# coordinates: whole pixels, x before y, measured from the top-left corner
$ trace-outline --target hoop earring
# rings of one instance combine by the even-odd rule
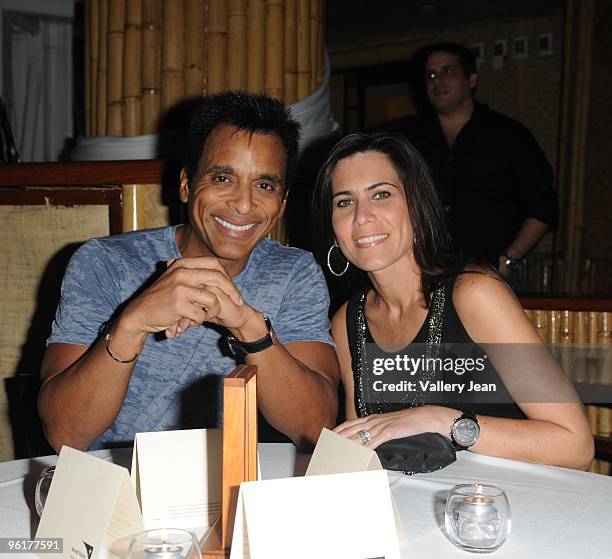
[[[415,246],[417,242],[416,235],[415,231],[414,233],[413,231],[413,245]]]
[[[346,273],[347,269],[348,271],[349,263],[347,259],[346,265],[343,271],[339,273],[335,272],[332,267],[331,264],[331,254],[334,248],[338,248],[338,250],[340,250],[336,242],[334,240],[334,244],[331,245],[328,251],[327,256],[327,266],[329,270],[334,276],[339,277],[343,276]]]

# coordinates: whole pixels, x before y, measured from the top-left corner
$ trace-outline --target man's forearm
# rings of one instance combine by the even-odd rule
[[[43,386],[40,392],[38,405],[40,414],[49,442],[58,452],[63,444],[80,449],[87,449],[94,439],[110,427],[120,411],[136,361],[129,363],[119,363],[108,354],[103,338],[89,349],[68,344],[54,344],[49,347],[43,361]],[[113,341],[112,351],[126,361],[128,355],[136,355],[143,339],[125,338],[123,334],[115,329]]]
[[[286,345],[275,344],[263,351],[247,355],[246,363],[258,366],[258,377],[257,386],[259,408],[268,422],[275,428],[289,436],[298,447],[306,447],[314,445],[323,427],[332,427],[336,420],[338,408],[337,395],[339,368],[336,356],[332,347],[322,342],[293,342]],[[246,318],[241,327],[229,329],[231,334],[244,341],[259,340],[269,332],[263,316],[259,311],[249,307],[244,310]]]
[[[258,376],[257,385],[259,409],[270,424],[275,428],[289,436],[298,447],[313,447],[323,427],[333,428],[338,413],[337,388],[331,380],[320,373],[309,368],[293,355],[282,345],[276,345],[263,352],[247,356],[246,362],[258,366]],[[312,343],[304,342],[289,344],[291,351],[298,354]],[[321,343],[323,352],[329,350],[333,357],[333,349],[325,344]],[[337,367],[330,357],[327,367],[331,369]]]
[[[548,225],[534,218],[526,218],[519,229],[512,243],[507,247],[505,252],[512,257],[523,258],[537,243],[548,230]]]

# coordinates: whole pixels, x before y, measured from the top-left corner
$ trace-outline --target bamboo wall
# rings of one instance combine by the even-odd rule
[[[587,347],[612,346],[612,312],[594,311],[540,310],[527,310],[526,313],[534,324],[542,340],[549,344],[572,344]],[[586,409],[593,433],[612,437],[612,403],[607,406],[587,405]],[[596,383],[600,382],[604,383],[607,379],[601,378],[605,371],[593,363],[585,363],[584,369],[567,371],[571,374],[573,380]],[[596,473],[611,474],[611,462],[595,459],[590,470]]]
[[[88,0],[86,8],[86,132],[88,136],[112,135],[133,136],[155,132],[161,113],[184,99],[231,89],[264,92],[290,104],[312,93],[320,85],[324,71],[324,0]]]
[[[89,0],[86,4],[86,96],[85,107],[86,135],[91,136],[134,136],[155,133],[163,113],[183,100],[231,89],[266,93],[291,105],[319,88],[324,74],[324,0]],[[283,243],[287,242],[284,226],[280,221],[271,232],[271,237]],[[132,221],[138,224],[148,223],[147,217],[135,215]],[[132,195],[137,200],[149,194],[136,189]],[[160,207],[151,210],[160,215],[165,211]]]

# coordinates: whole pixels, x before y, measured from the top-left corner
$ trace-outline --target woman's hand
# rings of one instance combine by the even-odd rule
[[[345,422],[335,428],[333,431],[362,445],[363,443],[360,432],[365,430],[369,433],[370,439],[364,446],[371,449],[375,449],[382,444],[387,441],[428,432],[436,432],[450,438],[450,431],[453,421],[461,415],[460,411],[440,406],[422,406],[399,411],[373,415],[354,419]]]

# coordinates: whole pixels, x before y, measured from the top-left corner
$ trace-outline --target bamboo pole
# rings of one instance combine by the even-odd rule
[[[318,58],[315,89],[321,85],[325,72],[325,15],[325,0],[319,0],[320,4],[319,13],[320,13],[318,39]]]
[[[320,30],[320,12],[319,14],[320,5],[319,0],[311,0],[310,19],[310,92],[313,92],[316,88],[318,57],[319,38],[318,34]]]
[[[586,326],[586,331],[587,343],[591,346],[596,346],[598,341],[598,313],[594,312],[585,313],[587,317]],[[602,407],[595,405],[586,406],[588,415],[591,425],[592,432],[595,434],[600,434],[600,426]],[[599,473],[607,473],[607,466],[605,462],[600,460],[594,460],[592,467],[592,471]],[[597,373],[596,368],[590,366],[588,372],[588,381],[595,380]]]
[[[559,118],[559,129],[558,133],[556,181],[559,194],[559,204],[561,208],[565,208],[565,202],[568,196],[570,186],[569,181],[568,162],[570,158],[571,119],[572,107],[571,99],[572,91],[576,85],[574,80],[569,78],[575,74],[575,52],[573,46],[575,42],[575,31],[576,19],[574,15],[575,0],[567,0],[564,9],[562,61],[561,76],[561,88]],[[557,287],[563,288],[566,280],[564,274],[562,278],[560,274],[562,285]]]
[[[572,104],[571,137],[569,141],[569,162],[567,166],[568,177],[567,208],[564,249],[564,257],[568,265],[565,270],[564,289],[571,292],[579,289],[582,263],[582,252],[584,213],[587,138],[591,92],[592,38],[594,11],[594,0],[585,0],[569,4],[574,6],[578,21],[577,28],[576,43],[572,46],[576,53],[576,60],[571,73],[565,77],[574,85]]]
[[[190,97],[201,96],[203,91],[203,87],[205,67],[205,6],[202,0],[186,0],[185,7],[185,96]]]
[[[560,311],[559,330],[559,344],[566,345],[573,344],[574,340],[574,313],[571,311],[564,310]],[[567,353],[563,351],[560,356],[560,363],[564,372],[568,373],[571,369],[572,365],[571,358]],[[576,369],[575,374],[581,374]]]
[[[310,78],[311,74],[310,69],[310,0],[298,0],[297,17],[297,85],[298,101],[307,96],[311,92],[310,83]]]
[[[225,90],[226,86],[227,54],[227,7],[224,0],[209,0],[208,5],[208,32],[207,91],[209,94],[219,92]]]
[[[184,0],[173,0],[162,2],[163,10],[162,31],[163,35],[161,87],[161,107],[162,111],[172,106],[184,97],[185,89],[183,69],[183,62],[184,12]]]
[[[535,328],[538,334],[545,344],[547,340],[547,318],[546,311],[540,310],[533,310],[532,318],[531,318]]]
[[[203,47],[203,55],[204,65],[203,74],[202,91],[202,95],[208,95],[208,52],[209,40],[208,17],[209,11],[208,4],[208,0],[202,0],[204,8],[203,35],[204,44]]]
[[[289,105],[297,101],[297,11],[296,0],[285,0],[285,23],[284,46],[284,102]]]
[[[265,92],[269,95],[278,99],[283,100],[284,94],[284,64],[283,60],[284,38],[284,0],[267,0],[266,5],[266,41],[265,50],[266,54],[265,83]]]
[[[85,10],[84,23],[85,27],[84,54],[84,66],[83,70],[85,79],[85,112],[84,110],[85,135],[87,136],[91,135],[91,131],[90,120],[92,116],[91,99],[91,92],[92,82],[90,73],[91,69],[91,43],[92,39],[91,24],[91,2],[85,3]]]
[[[586,312],[582,311],[576,312],[575,327],[575,339],[577,344],[586,344],[588,340],[587,325],[588,316]]]
[[[113,0],[109,3],[108,22],[108,68],[107,101],[108,112],[107,121],[107,134],[117,136],[121,136],[123,132],[122,121],[122,88],[123,66],[124,27],[125,5],[125,0]]]
[[[96,86],[97,72],[98,46],[98,25],[97,18],[98,4],[97,0],[91,0],[85,5],[86,13],[85,20],[86,24],[85,47],[85,54],[84,58],[85,66],[84,70],[86,91],[85,92],[85,132],[86,136],[91,136],[95,135]]]
[[[143,0],[143,7],[142,68],[142,133],[149,134],[156,132],[160,110],[161,70],[161,0]]]
[[[140,135],[142,130],[142,88],[141,57],[137,55],[142,52],[142,0],[126,0],[126,6],[124,32],[123,83],[123,132],[125,136],[133,136]]]
[[[265,48],[266,30],[265,26],[266,22],[266,7],[265,0],[249,0],[248,9],[248,28],[247,83],[247,90],[253,92],[259,93],[264,91],[265,87]]]
[[[599,326],[597,334],[598,342],[598,346],[610,346],[612,343],[612,312],[599,312]],[[610,436],[612,432],[612,408],[608,406],[606,407],[600,407],[599,424],[599,434]],[[604,473],[609,474],[612,464],[607,463]]]
[[[228,43],[228,58],[227,85],[228,89],[238,90],[245,90],[247,82],[247,47],[248,23],[247,0],[229,0],[228,5],[228,18],[227,22],[228,34],[227,45]]]
[[[98,0],[98,61],[96,87],[96,120],[95,135],[105,135],[107,123],[107,111],[106,100],[107,100],[108,62],[108,0]]]
[[[561,336],[561,311],[553,310],[548,312],[549,324],[549,329],[547,342],[550,344],[558,344]]]
[[[574,343],[574,324],[575,320],[574,312],[565,310],[561,311],[560,324],[560,343],[569,344]]]
[[[598,333],[598,343],[604,345],[612,345],[612,312],[601,312],[601,327]]]
[[[145,215],[144,191],[141,184],[122,184],[122,191],[123,202],[122,207],[122,224],[124,232],[134,231],[146,228],[143,222]]]

